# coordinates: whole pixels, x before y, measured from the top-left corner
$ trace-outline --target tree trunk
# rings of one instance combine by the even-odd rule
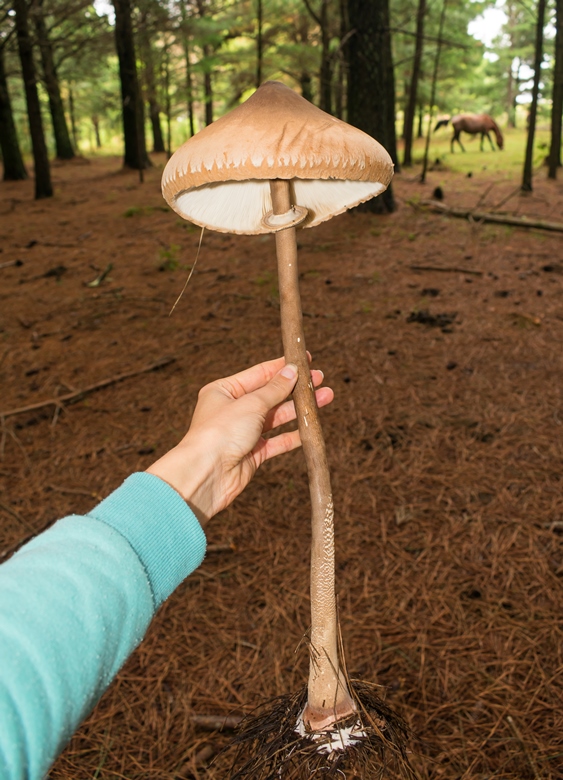
[[[185,74],[186,96],[187,113],[189,122],[189,126],[190,138],[195,134],[193,98],[193,83],[190,59],[190,48],[188,26],[188,15],[186,5],[186,0],[182,0],[180,7],[182,23],[182,46],[184,51],[185,63]]]
[[[171,157],[172,151],[171,147],[172,143],[171,135],[172,135],[171,127],[172,119],[171,96],[170,87],[170,43],[167,42],[164,52],[163,64],[164,68],[165,105],[167,126],[167,132],[166,151],[169,159]]]
[[[509,0],[505,3],[504,10],[507,17],[505,28],[508,33],[510,61],[507,74],[507,93],[506,97],[507,121],[508,127],[516,128],[516,99],[518,92],[518,72],[515,79],[514,66],[514,58],[513,53],[518,47],[517,40],[518,14],[517,4],[513,0]]]
[[[136,59],[132,25],[130,0],[112,0],[115,11],[115,36],[119,65],[122,101],[122,114],[125,150],[124,155],[124,165],[133,169],[142,170],[150,165],[146,150],[143,103],[137,75]]]
[[[328,11],[328,6],[329,0],[322,0],[320,21],[322,46],[320,76],[320,108],[328,113],[332,113],[332,72],[333,68],[332,57],[330,50],[330,31]]]
[[[79,137],[76,119],[74,98],[74,94],[71,81],[68,85],[69,111],[71,123],[71,128],[74,145],[76,149],[78,149],[79,141]]]
[[[521,187],[522,191],[532,191],[533,187],[532,181],[533,169],[533,152],[539,90],[539,86],[541,74],[541,65],[543,58],[543,36],[546,4],[546,0],[538,0],[534,65],[534,77],[532,91],[532,101],[530,109],[527,141],[522,183]]]
[[[18,142],[16,126],[14,121],[4,63],[4,48],[0,46],[0,146],[3,163],[3,181],[15,181],[27,179],[28,175],[23,160]]]
[[[213,95],[212,78],[208,63],[206,66],[204,73],[204,91],[205,113],[205,123],[208,127],[213,121]],[[204,55],[206,58],[211,56],[212,50],[210,46],[206,45],[204,48]]]
[[[256,45],[256,80],[255,85],[257,89],[262,84],[263,57],[263,0],[257,0],[257,22]]]
[[[424,109],[423,105],[419,103],[418,110],[418,115],[417,138],[423,138],[423,127]]]
[[[311,75],[307,72],[302,72],[299,78],[302,96],[308,101],[312,102],[313,98],[312,89],[312,82]]]
[[[516,128],[515,117],[514,102],[515,98],[514,89],[515,83],[513,71],[513,64],[511,59],[507,74],[507,94],[506,98],[507,116],[507,127]]]
[[[374,137],[387,149],[395,165],[397,161],[395,123],[395,94],[390,32],[388,0],[348,0],[348,14],[351,35],[347,45],[348,67],[348,122]],[[396,210],[392,189],[390,185],[383,194],[362,205],[361,210],[378,213]]]
[[[556,0],[556,16],[555,61],[553,73],[552,109],[551,120],[551,143],[548,161],[548,177],[555,180],[557,176],[557,168],[561,166],[562,115],[563,111],[563,0]]]
[[[94,129],[96,146],[99,150],[102,146],[101,137],[100,133],[99,118],[97,115],[92,115],[91,119]]]
[[[138,28],[138,34],[142,52],[143,72],[146,92],[146,96],[149,108],[149,116],[152,130],[153,140],[153,152],[165,152],[165,147],[160,118],[160,106],[157,97],[157,91],[154,68],[154,60],[150,37],[147,28],[147,14],[143,12]]]
[[[345,94],[346,72],[346,63],[343,50],[345,42],[345,37],[348,29],[347,5],[346,0],[340,0],[339,7],[340,23],[339,38],[340,42],[339,46],[337,64],[337,75],[335,87],[334,113],[337,118],[343,119],[345,111]]]
[[[416,110],[418,85],[423,48],[424,25],[426,10],[426,0],[419,0],[417,13],[416,38],[408,100],[405,112],[404,127],[404,157],[403,162],[404,166],[412,166],[412,149],[414,121]]]
[[[30,11],[34,23],[37,39],[39,46],[45,87],[47,92],[55,142],[56,158],[63,160],[74,159],[75,154],[68,129],[60,89],[54,58],[53,51],[43,13],[43,0],[35,0]]]
[[[35,172],[35,199],[52,197],[53,191],[51,182],[49,160],[45,140],[37,84],[33,51],[30,35],[26,0],[13,0],[19,54],[21,63],[26,99],[28,118],[33,152]]]
[[[442,36],[445,19],[447,0],[443,0],[438,32],[438,38],[435,56],[431,88],[431,92],[428,123],[422,171],[420,181],[424,184],[426,177],[430,140],[432,128],[432,116],[435,98],[438,72],[442,42]]]

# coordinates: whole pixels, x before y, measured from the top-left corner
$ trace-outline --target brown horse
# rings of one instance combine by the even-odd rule
[[[451,151],[453,154],[454,148],[454,142],[457,141],[463,152],[466,152],[460,140],[460,134],[462,131],[472,135],[481,134],[480,151],[483,151],[484,136],[487,137],[494,152],[495,148],[489,133],[493,131],[496,137],[497,144],[499,149],[503,150],[503,136],[496,122],[487,114],[463,114],[452,117],[451,122],[454,129],[454,133],[451,142]]]

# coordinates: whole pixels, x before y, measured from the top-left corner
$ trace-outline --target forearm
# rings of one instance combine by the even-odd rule
[[[128,656],[142,639],[156,609],[203,558],[206,540],[196,519],[177,493],[152,475],[136,474],[87,516],[65,518],[24,547],[0,569],[0,777],[7,780],[40,780],[84,717],[89,713]]]

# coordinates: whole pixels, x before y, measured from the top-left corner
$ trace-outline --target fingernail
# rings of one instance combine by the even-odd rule
[[[319,369],[314,369],[320,374],[322,379],[324,380],[324,373],[323,371]]]
[[[285,365],[281,371],[281,375],[288,379],[295,379],[297,376],[297,366],[291,363]]]

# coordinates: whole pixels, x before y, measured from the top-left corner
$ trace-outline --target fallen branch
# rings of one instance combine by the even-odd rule
[[[234,730],[237,728],[243,719],[243,717],[234,715],[227,716],[209,715],[192,715],[189,720],[195,727],[211,731]]]
[[[518,217],[474,210],[451,207],[433,200],[423,200],[418,203],[432,211],[450,216],[470,219],[478,221],[509,225],[527,228],[533,228],[557,232],[563,232],[563,224],[543,221],[526,217]]]
[[[142,368],[120,374],[109,378],[88,386],[82,389],[71,392],[61,396],[3,412],[0,412],[0,419],[38,410],[50,406],[54,406],[59,409],[65,404],[73,403],[80,400],[85,396],[91,393],[122,381],[126,379],[156,370],[164,367],[175,361],[175,357],[169,356]]]
[[[409,269],[417,271],[442,272],[467,274],[479,276],[483,275],[482,271],[450,266],[432,266],[414,265],[410,265]]]

